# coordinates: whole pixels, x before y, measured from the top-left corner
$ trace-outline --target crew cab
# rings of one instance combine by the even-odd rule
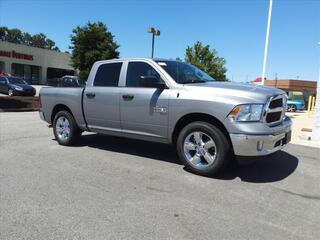
[[[188,169],[198,174],[205,175],[212,175],[222,170],[233,156],[240,156],[247,157],[268,155],[281,149],[290,141],[291,133],[291,120],[285,116],[286,106],[286,94],[281,90],[264,86],[227,82],[216,81],[206,73],[192,65],[179,61],[156,59],[139,58],[135,59],[120,59],[99,61],[93,64],[85,88],[42,88],[40,92],[41,103],[40,118],[53,126],[53,132],[58,143],[62,145],[74,145],[83,131],[85,131],[157,142],[175,145],[179,158]]]

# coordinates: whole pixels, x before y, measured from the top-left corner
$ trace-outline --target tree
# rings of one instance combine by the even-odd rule
[[[8,33],[8,28],[6,27],[0,27],[0,40],[5,41],[7,37]]]
[[[32,44],[32,35],[26,32],[24,32],[23,35],[23,43],[29,46],[33,45]]]
[[[32,46],[42,48],[47,48],[46,41],[46,35],[42,34],[44,33],[38,33],[40,34],[36,34],[32,36]]]
[[[21,43],[23,40],[23,35],[21,31],[22,30],[20,30],[16,28],[12,29],[8,29],[7,32],[7,39],[8,39],[7,41],[14,43]]]
[[[193,46],[193,47],[188,46],[186,50],[185,57],[185,61],[192,64],[196,66],[207,73],[215,79],[219,81],[227,81],[226,76],[226,66],[225,68],[226,60],[222,57],[218,57],[217,51],[214,49],[210,50],[210,46],[209,45],[203,46],[201,42],[197,41]]]
[[[72,51],[72,55],[71,60],[72,66],[80,71],[78,76],[82,79],[86,79],[92,66],[95,61],[109,59],[118,58],[120,53],[116,50],[120,47],[114,40],[114,37],[111,32],[109,32],[105,24],[101,22],[92,23],[88,22],[84,27],[77,26],[73,31],[71,37],[71,46],[69,47]]]
[[[60,51],[58,47],[56,45],[55,47],[55,42],[48,38],[47,38],[45,34],[41,33],[33,35],[30,34],[26,32],[22,33],[22,31],[21,30],[16,28],[12,29],[8,29],[7,27],[0,27],[0,40],[19,44],[23,44],[36,47],[43,48],[51,50]]]

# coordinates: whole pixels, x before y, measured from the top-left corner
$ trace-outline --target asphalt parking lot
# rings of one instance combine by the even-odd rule
[[[320,235],[320,149],[290,144],[285,150],[267,159],[248,166],[234,167],[215,178],[207,178],[195,175],[185,171],[178,161],[174,151],[170,146],[91,134],[83,136],[78,146],[72,147],[59,146],[53,138],[52,129],[47,128],[45,123],[40,121],[36,112],[0,113],[0,239],[139,239],[318,239]]]

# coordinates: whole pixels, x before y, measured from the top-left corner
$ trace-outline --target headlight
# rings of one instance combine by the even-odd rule
[[[232,121],[244,122],[247,121],[260,121],[263,109],[263,104],[248,104],[244,105],[239,105],[234,108],[230,113],[228,116],[228,119]]]
[[[18,91],[22,91],[23,89],[23,88],[16,86],[13,88]]]

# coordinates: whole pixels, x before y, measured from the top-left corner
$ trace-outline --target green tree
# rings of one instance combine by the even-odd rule
[[[6,27],[0,27],[0,40],[5,41],[6,41],[8,33],[8,28]]]
[[[31,41],[32,41],[31,45],[35,47],[44,48],[46,48],[46,35],[42,33],[37,34],[33,35]]]
[[[71,37],[71,46],[69,47],[72,51],[72,55],[71,60],[72,66],[80,71],[78,76],[82,79],[86,79],[92,66],[95,61],[109,59],[118,58],[120,53],[116,50],[120,47],[114,40],[114,37],[111,32],[109,32],[105,24],[101,22],[92,23],[88,22],[84,27],[77,26],[73,31]]]
[[[214,49],[210,49],[210,45],[203,46],[201,42],[197,41],[192,47],[188,46],[185,53],[185,61],[192,64],[196,66],[207,73],[215,79],[219,81],[227,81],[226,76],[226,72],[227,70],[225,66],[226,62],[226,61],[223,57],[219,57],[216,50]]]
[[[29,46],[33,45],[32,44],[32,35],[26,32],[24,32],[23,35],[23,43]]]
[[[45,34],[41,33],[33,35],[30,34],[26,32],[22,33],[22,31],[21,30],[16,28],[12,29],[7,29],[9,28],[2,26],[4,27],[0,27],[0,40],[19,44],[23,44],[36,47],[48,49],[58,51],[60,51],[58,47],[56,45],[55,47],[55,42],[48,38],[47,38]]]
[[[7,34],[7,41],[14,43],[21,43],[23,40],[23,35],[20,29],[15,28],[13,29],[8,29]]]

